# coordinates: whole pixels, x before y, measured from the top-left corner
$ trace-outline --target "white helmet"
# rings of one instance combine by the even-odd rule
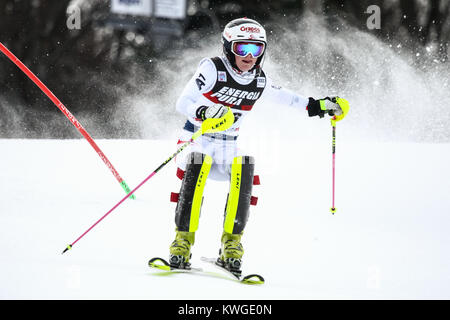
[[[254,20],[246,18],[240,18],[233,20],[226,25],[222,34],[223,49],[226,57],[234,68],[238,69],[235,59],[234,43],[243,41],[253,43],[258,43],[262,44],[261,49],[262,50],[257,56],[258,58],[255,65],[252,70],[257,69],[258,73],[260,70],[260,66],[264,56],[266,47],[267,45],[266,32],[263,26]]]

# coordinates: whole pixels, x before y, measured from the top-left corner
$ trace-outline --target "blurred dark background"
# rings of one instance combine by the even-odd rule
[[[443,63],[448,62],[450,30],[450,0],[322,0],[236,1],[214,0],[187,1],[184,18],[150,17],[112,13],[110,0],[0,0],[0,41],[41,79],[82,123],[90,119],[99,125],[85,128],[96,138],[118,137],[117,131],[125,126],[130,129],[120,134],[121,138],[139,138],[138,130],[133,130],[134,123],[125,117],[119,122],[108,122],[124,93],[132,95],[143,88],[138,83],[149,82],[156,74],[155,69],[161,59],[175,59],[184,48],[194,48],[206,35],[217,35],[217,42],[222,28],[231,19],[244,16],[256,19],[267,26],[268,31],[279,22],[297,22],[308,12],[324,15],[330,29],[340,26],[342,22],[374,35],[386,43],[402,43],[403,50],[414,58],[418,52],[429,50],[428,44],[434,43],[432,57]],[[0,53],[0,138],[80,138],[76,129],[66,130],[71,125],[51,102],[19,69]],[[367,21],[372,12],[366,12],[374,4],[381,9],[381,28],[368,29]],[[45,130],[42,119],[55,119],[66,124],[57,132]],[[79,13],[81,26],[69,28],[67,23],[77,23],[70,17]],[[135,81],[128,81],[136,76]],[[102,130],[95,129],[101,125]]]

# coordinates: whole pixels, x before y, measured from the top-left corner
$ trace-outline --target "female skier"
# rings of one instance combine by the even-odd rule
[[[178,144],[189,140],[206,118],[222,118],[230,109],[234,116],[234,123],[230,128],[219,133],[204,134],[177,156],[177,175],[182,181],[180,192],[172,200],[177,202],[175,216],[176,236],[170,247],[170,266],[176,268],[190,268],[191,251],[198,226],[203,196],[203,192],[207,178],[230,181],[230,186],[225,208],[225,213],[221,246],[217,263],[235,273],[239,273],[244,252],[241,240],[249,215],[249,208],[254,199],[251,195],[253,183],[258,184],[258,179],[254,175],[254,158],[242,152],[237,146],[239,129],[246,115],[251,112],[254,105],[260,98],[265,101],[272,101],[308,111],[309,116],[323,116],[327,113],[337,121],[342,120],[349,110],[348,102],[338,97],[319,99],[307,99],[288,90],[272,84],[262,69],[263,62],[267,46],[266,32],[262,25],[252,19],[240,18],[227,23],[222,33],[223,55],[219,57],[207,58],[200,61],[198,68],[184,89],[176,104],[176,109],[188,118]]]

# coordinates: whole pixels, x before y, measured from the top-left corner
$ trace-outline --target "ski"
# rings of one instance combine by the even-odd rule
[[[233,277],[243,283],[248,284],[264,284],[265,280],[261,275],[257,274],[249,274],[245,276],[242,276],[240,271],[238,272],[234,272],[228,269],[221,264],[219,263],[218,259],[214,258],[201,257],[201,261],[211,264],[217,268],[223,271],[232,277]]]
[[[236,275],[224,268],[217,265],[216,266],[226,273],[226,276],[221,274],[207,271],[201,268],[193,267],[189,266],[188,268],[177,268],[171,267],[169,263],[165,259],[158,257],[150,259],[148,263],[149,267],[167,272],[178,273],[188,273],[197,274],[219,278],[224,278],[246,284],[263,284],[264,280],[262,276],[258,275],[249,275],[242,278],[240,276]],[[202,257],[201,260],[206,262],[210,262],[210,259]]]
[[[165,271],[175,272],[184,273],[200,273],[204,272],[203,269],[199,268],[190,267],[190,266],[186,268],[177,268],[171,267],[169,263],[164,259],[162,258],[156,257],[151,259],[150,259],[148,263],[149,267]]]

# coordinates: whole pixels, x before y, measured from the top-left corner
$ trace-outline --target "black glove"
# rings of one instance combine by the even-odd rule
[[[310,97],[309,100],[308,107],[307,105],[308,114],[310,117],[318,115],[322,119],[326,113],[331,116],[337,115],[341,115],[343,112],[340,106],[337,102],[337,97],[327,97],[322,99],[316,100]]]

